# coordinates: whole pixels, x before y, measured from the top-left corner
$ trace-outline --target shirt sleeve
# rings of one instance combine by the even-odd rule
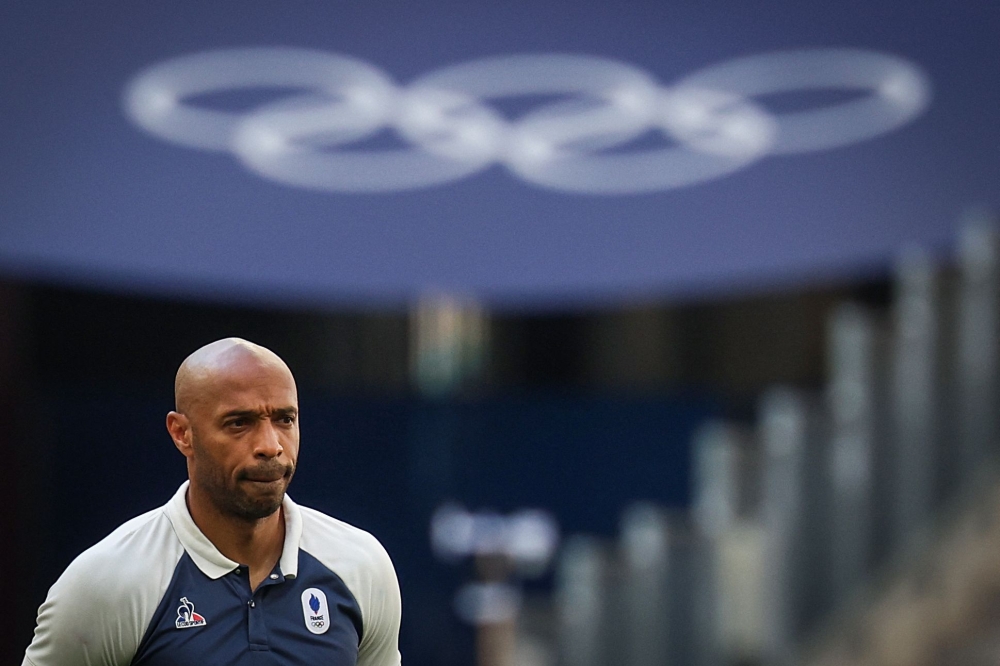
[[[76,558],[50,589],[46,599],[39,609],[34,637],[26,652],[22,666],[127,666],[131,663],[183,550],[173,533],[169,520],[158,510],[133,519]]]
[[[99,552],[87,551],[74,561],[51,588],[45,601],[40,607],[34,637],[26,652],[22,666],[128,666],[141,640],[141,629],[135,625],[139,614],[132,607],[134,603],[116,594],[115,566],[114,562],[103,562]]]
[[[359,648],[358,666],[400,666],[401,658],[398,648],[398,638],[401,616],[401,597],[397,577],[391,561],[385,550],[378,544],[371,561],[370,591],[363,617],[363,634]]]

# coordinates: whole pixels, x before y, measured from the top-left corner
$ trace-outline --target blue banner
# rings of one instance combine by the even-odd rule
[[[996,203],[1000,169],[997,122],[1000,9],[991,3],[925,3],[903,7],[889,0],[833,5],[786,0],[604,3],[591,0],[501,3],[467,1],[245,3],[152,2],[38,3],[9,7],[0,25],[0,119],[0,272],[12,276],[167,294],[280,304],[401,306],[430,291],[473,297],[495,307],[555,307],[645,298],[680,298],[774,285],[853,277],[883,270],[904,245],[919,244],[944,252],[952,245],[963,210]]]

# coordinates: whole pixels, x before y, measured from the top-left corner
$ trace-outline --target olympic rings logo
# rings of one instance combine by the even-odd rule
[[[853,49],[821,49],[780,52],[739,58],[703,69],[663,87],[651,75],[626,63],[594,56],[549,54],[494,57],[441,68],[400,87],[375,66],[347,56],[290,48],[251,48],[205,52],[176,58],[148,68],[132,80],[124,94],[125,111],[137,125],[161,139],[195,149],[232,152],[245,167],[261,176],[293,186],[331,192],[383,192],[423,188],[457,180],[498,164],[529,183],[570,193],[619,194],[661,191],[713,180],[751,164],[765,156],[820,151],[867,140],[902,126],[920,114],[930,102],[930,83],[918,66],[892,55]],[[288,96],[239,114],[191,102],[199,95],[263,88],[293,90]],[[847,100],[825,107],[780,113],[769,112],[762,98],[783,93],[819,90],[847,91]],[[540,106],[511,120],[484,102],[523,97],[547,98]],[[364,144],[389,130],[398,145],[384,148]]]

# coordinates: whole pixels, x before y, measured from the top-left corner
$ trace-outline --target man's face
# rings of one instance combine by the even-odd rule
[[[265,364],[253,359],[246,359],[219,373],[207,383],[205,392],[188,412],[191,431],[191,454],[188,460],[191,483],[199,488],[222,513],[244,520],[257,520],[273,514],[279,507],[295,470],[299,446],[298,406],[294,380],[286,368]]]

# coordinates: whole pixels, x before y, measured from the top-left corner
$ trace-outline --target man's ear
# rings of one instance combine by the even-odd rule
[[[190,457],[193,453],[191,439],[191,427],[190,422],[187,416],[181,413],[174,411],[170,411],[166,417],[166,424],[167,430],[178,450],[186,457]]]

